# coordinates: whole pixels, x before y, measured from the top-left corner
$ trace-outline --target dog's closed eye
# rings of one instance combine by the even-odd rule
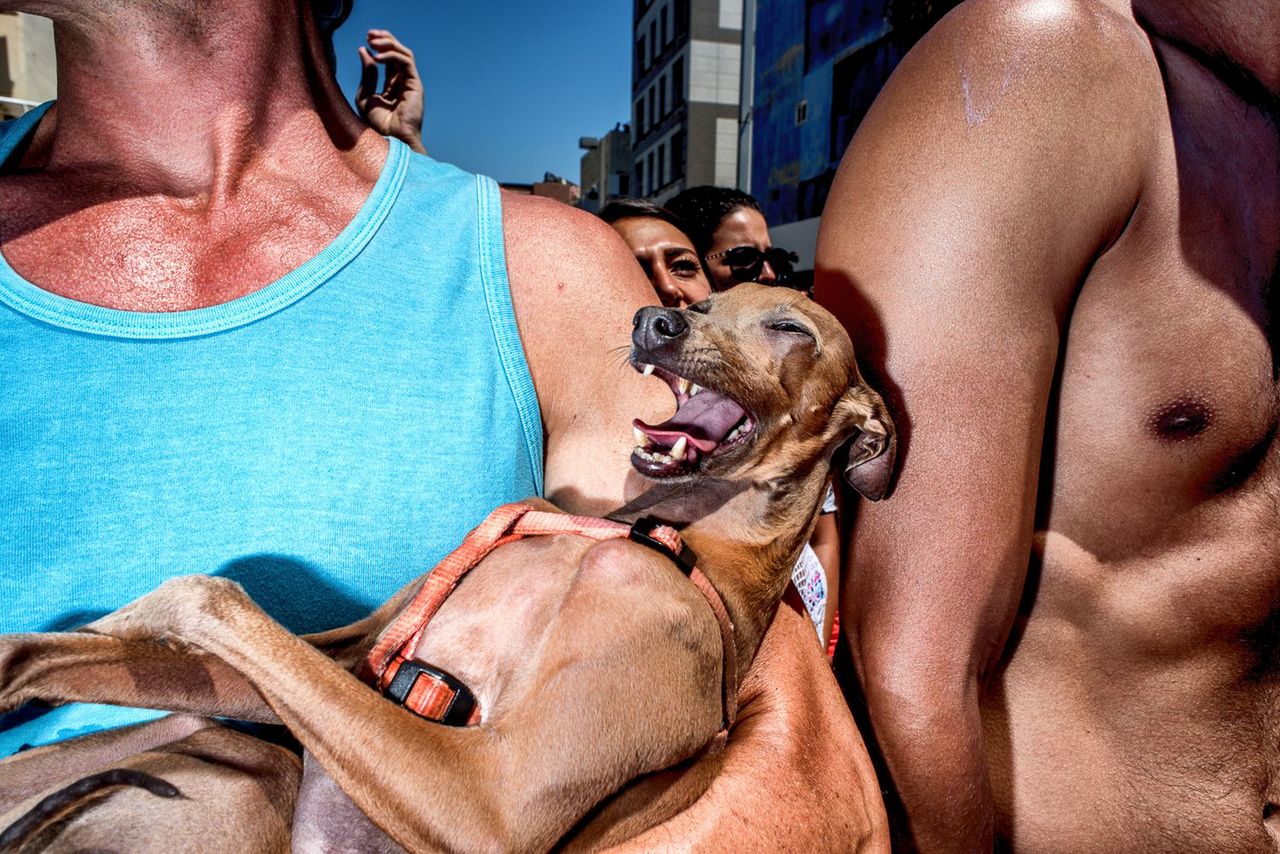
[[[812,339],[816,340],[816,337],[812,331],[802,324],[796,321],[788,319],[784,319],[771,322],[767,328],[776,331],[803,335]]]

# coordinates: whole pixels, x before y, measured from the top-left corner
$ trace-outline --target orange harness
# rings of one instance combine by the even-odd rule
[[[628,538],[658,550],[673,560],[704,596],[719,625],[722,648],[722,680],[723,736],[735,720],[737,701],[737,663],[731,623],[720,595],[696,565],[696,555],[684,545],[675,529],[647,517],[630,526],[610,520],[538,511],[524,503],[502,505],[465,537],[461,545],[434,568],[415,597],[379,638],[365,660],[366,680],[395,702],[424,718],[449,725],[474,725],[480,721],[480,708],[465,685],[448,673],[412,659],[425,628],[464,575],[498,547],[533,535],[574,534],[596,540]]]

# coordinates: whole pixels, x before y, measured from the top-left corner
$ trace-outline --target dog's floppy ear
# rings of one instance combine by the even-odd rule
[[[857,377],[854,383],[842,396],[833,413],[832,423],[840,432],[842,438],[848,436],[847,453],[843,455],[843,473],[845,481],[862,496],[872,501],[879,501],[887,492],[896,456],[896,440],[894,426],[881,396]]]

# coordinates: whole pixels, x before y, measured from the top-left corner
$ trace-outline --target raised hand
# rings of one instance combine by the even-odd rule
[[[366,122],[381,134],[398,138],[420,153],[426,153],[421,137],[424,113],[424,91],[412,51],[387,30],[370,30],[367,34],[368,47],[362,45],[359,49],[362,66],[362,76],[356,95],[356,106]],[[378,89],[379,65],[386,66],[386,77],[382,89]]]

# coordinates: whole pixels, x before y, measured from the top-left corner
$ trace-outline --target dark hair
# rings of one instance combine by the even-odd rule
[[[324,44],[326,59],[331,69],[336,69],[336,54],[333,40],[334,34],[342,25],[351,14],[354,0],[310,0],[313,16]]]
[[[330,36],[345,22],[351,13],[353,5],[353,0],[311,0],[313,15],[322,34]]]
[[[597,216],[609,225],[626,218],[645,218],[658,219],[666,222],[688,236],[689,230],[684,221],[670,210],[644,199],[634,198],[614,199],[598,212]]]
[[[714,233],[723,219],[735,212],[744,208],[762,212],[754,196],[736,189],[704,185],[687,189],[678,194],[667,203],[669,210],[688,224],[687,232],[700,256],[705,256],[712,244]]]

